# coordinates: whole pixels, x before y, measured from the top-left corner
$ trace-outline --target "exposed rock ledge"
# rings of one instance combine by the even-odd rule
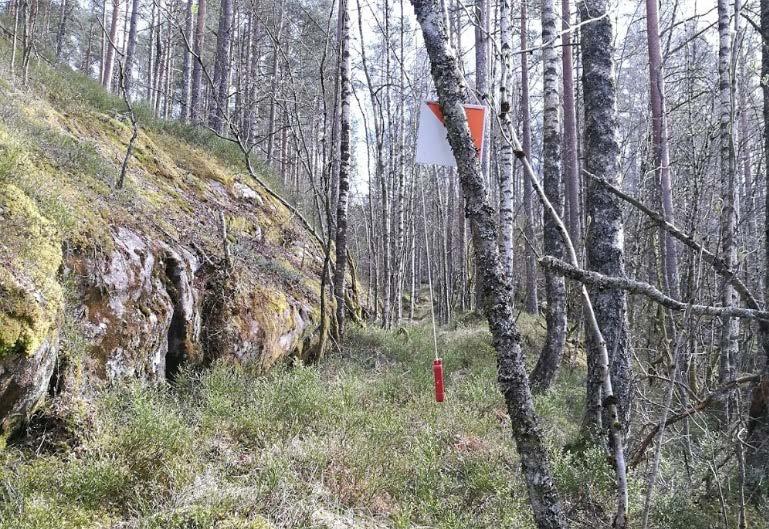
[[[0,175],[0,388],[0,441],[25,421],[49,392],[75,392],[86,395],[91,387],[132,378],[154,383],[173,378],[183,364],[204,365],[217,360],[245,363],[264,370],[285,358],[309,359],[318,355],[319,279],[323,255],[317,242],[297,224],[289,212],[254,183],[196,147],[164,134],[141,132],[124,191],[114,191],[101,165],[91,162],[100,170],[91,175],[78,166],[67,165],[69,152],[33,153],[34,136],[23,138],[25,128],[42,127],[77,152],[85,148],[109,169],[118,167],[129,131],[126,124],[99,113],[63,114],[41,103],[0,122],[0,162],[7,153],[15,153],[10,171]],[[226,214],[234,263],[229,276],[223,278],[219,213]],[[0,96],[21,106],[22,95],[0,92]]]

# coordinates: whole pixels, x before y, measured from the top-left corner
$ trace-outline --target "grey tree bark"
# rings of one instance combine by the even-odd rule
[[[499,175],[501,243],[500,247],[503,270],[513,286],[514,256],[513,252],[514,234],[514,196],[513,187],[514,153],[510,140],[513,130],[513,126],[511,113],[512,107],[511,101],[513,81],[511,63],[512,41],[512,12],[510,0],[501,0],[499,10],[500,44],[500,71],[501,77],[499,89],[499,108],[500,130],[503,140],[499,150],[500,160]]]
[[[126,50],[126,55],[124,69],[124,76],[123,80],[125,93],[129,100],[132,94],[133,82],[133,71],[136,60],[136,53],[137,35],[139,18],[140,0],[132,0],[132,6],[130,20],[128,39]]]
[[[727,0],[718,0],[718,21],[719,41],[718,64],[719,84],[719,134],[720,156],[719,170],[722,196],[721,222],[721,250],[726,266],[732,269],[737,265],[737,223],[736,168],[734,150],[732,125],[733,108],[731,62],[732,52],[729,19],[729,8]],[[722,321],[719,377],[721,384],[735,378],[735,365],[738,352],[739,323],[736,319],[724,317]],[[724,307],[732,307],[736,305],[736,292],[731,282],[723,281],[721,288],[722,303]],[[731,397],[725,401],[724,417],[728,424],[731,414]]]
[[[673,210],[667,118],[665,104],[664,74],[660,43],[657,0],[646,0],[646,12],[647,44],[649,60],[650,95],[652,119],[652,131],[656,179],[660,190],[662,210],[666,221],[673,223],[674,218]],[[680,297],[679,284],[678,261],[673,237],[668,233],[662,231],[663,254],[666,288],[672,297]]]
[[[339,338],[344,335],[345,313],[345,278],[347,247],[347,217],[349,190],[350,164],[350,113],[351,91],[350,64],[350,22],[347,4],[347,0],[340,0],[339,8],[342,25],[339,33],[341,41],[339,63],[340,89],[340,148],[339,155],[340,159],[338,183],[338,193],[336,219],[334,283],[334,294],[336,301],[336,333]]]
[[[769,492],[769,345],[766,341],[766,330],[764,334],[763,352],[764,356],[764,363],[760,382],[753,387],[750,400],[746,454],[746,488],[754,502],[766,497]],[[765,80],[769,74],[769,0],[760,0],[760,23],[762,38],[761,77]],[[769,161],[769,83],[761,82],[764,125],[763,134],[765,165],[765,172]],[[769,247],[769,215],[765,217],[764,234],[764,259],[765,263],[764,296],[765,300],[769,299]],[[769,207],[769,179],[767,179],[765,197],[767,207]]]
[[[607,12],[608,0],[581,0],[578,5],[582,23],[581,44],[583,71],[582,79],[584,106],[584,166],[587,171],[615,185],[619,182],[616,107],[616,91],[613,67],[613,32],[611,20]],[[625,293],[616,289],[594,289],[590,291],[597,321],[609,355],[609,368],[619,414],[618,419],[623,431],[627,431],[632,401],[631,351],[626,310],[627,302]],[[605,275],[624,277],[624,230],[619,200],[596,182],[591,182],[587,187],[587,212],[591,222],[587,229],[586,246],[587,268]],[[613,424],[605,424],[606,418],[600,361],[601,344],[597,335],[588,329],[587,338],[588,364],[586,414],[582,430],[590,436]]]
[[[222,133],[226,119],[227,107],[228,107],[230,55],[233,15],[233,0],[222,0],[217,35],[217,49],[214,67],[213,90],[213,103],[209,116],[209,126],[218,133]]]
[[[561,165],[561,139],[559,114],[558,69],[558,58],[554,45],[556,38],[556,16],[552,0],[542,0],[541,6],[543,81],[544,106],[543,119],[543,185],[546,196],[559,217],[563,217],[564,202],[562,190]],[[560,275],[545,272],[547,305],[546,314],[547,332],[544,345],[534,369],[530,376],[531,385],[534,392],[543,392],[550,387],[560,366],[567,332],[566,300],[565,280]],[[544,254],[561,259],[564,254],[564,247],[555,218],[551,215],[543,215]]]
[[[198,0],[198,5],[193,44],[193,51],[196,57],[193,64],[191,86],[190,116],[193,123],[197,123],[201,121],[203,116],[203,82],[202,78],[203,74],[202,55],[205,39],[205,27],[207,0]]]
[[[530,157],[531,151],[531,120],[529,100],[528,53],[521,53],[521,114],[522,146],[525,154]],[[530,245],[525,244],[525,296],[524,309],[531,314],[538,314],[538,307],[536,267],[536,256]],[[532,197],[532,185],[528,175],[524,173],[524,184],[523,199],[525,214],[525,220],[524,233],[529,242],[533,242],[534,207]],[[521,49],[527,49],[527,36],[528,0],[521,0]]]
[[[564,528],[568,525],[553,481],[547,454],[534,408],[521,350],[521,337],[515,326],[510,285],[502,271],[497,243],[497,229],[494,212],[490,204],[463,108],[465,91],[455,55],[450,46],[440,6],[432,0],[412,0],[431,63],[431,72],[443,111],[449,140],[457,162],[458,172],[467,202],[467,215],[470,221],[478,271],[480,272],[484,295],[487,300],[486,313],[498,359],[498,381],[506,401],[536,523],[541,528]]]
[[[489,81],[488,40],[488,24],[489,0],[475,0],[475,40],[474,44],[475,54],[475,87],[479,100],[483,105],[489,98],[488,87]],[[488,156],[490,149],[489,142],[486,141],[484,151],[481,156],[481,173],[484,181],[488,181],[489,173],[489,160]],[[482,314],[485,302],[480,281],[475,282],[475,294],[476,310]],[[461,41],[461,30],[454,36]],[[488,138],[486,126],[483,133],[485,138]]]

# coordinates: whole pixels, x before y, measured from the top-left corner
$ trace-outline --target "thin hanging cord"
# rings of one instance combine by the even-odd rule
[[[423,217],[423,223],[425,247],[428,273],[428,280],[430,304],[432,328],[434,351],[435,359],[439,359],[437,337],[433,296],[433,288],[431,274],[431,266],[427,225],[427,221],[423,181],[422,183],[421,177],[419,182]],[[416,173],[420,176],[421,170]]]

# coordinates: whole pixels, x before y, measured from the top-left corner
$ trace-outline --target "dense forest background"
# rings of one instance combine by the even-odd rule
[[[225,145],[232,164],[263,187],[323,249],[318,274],[321,354],[330,345],[343,350],[350,321],[404,334],[421,321],[449,330],[487,314],[499,366],[497,375],[512,423],[535,522],[541,527],[566,527],[571,514],[562,506],[551,470],[552,448],[541,428],[531,397],[556,391],[563,366],[584,368],[584,407],[572,418],[579,431],[558,450],[585,455],[598,445],[613,476],[613,527],[648,526],[656,497],[682,488],[715,508],[711,527],[764,527],[769,478],[769,316],[765,307],[769,284],[767,147],[769,107],[769,1],[579,1],[443,0],[439,2],[274,0],[4,0],[0,7],[0,45],[10,87],[56,93],[56,82],[100,84],[115,116],[132,130],[112,185],[118,190],[126,184],[140,131],[163,125],[201,143]],[[414,162],[420,105],[427,100],[440,100],[458,167],[419,166]],[[461,150],[468,131],[452,112],[460,102],[487,105],[489,116],[482,153]],[[517,320],[533,317],[544,334],[542,341],[522,346],[532,365],[526,375]],[[227,221],[222,214],[224,271],[238,258],[238,244],[227,245]]]

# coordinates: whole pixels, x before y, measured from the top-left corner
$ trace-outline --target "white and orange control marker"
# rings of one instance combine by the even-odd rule
[[[456,167],[456,162],[447,138],[447,134],[442,110],[438,102],[428,101],[421,104],[415,161],[417,164]],[[481,105],[464,105],[466,115],[472,138],[479,156],[482,154],[484,143],[484,131],[486,127],[486,107]]]

